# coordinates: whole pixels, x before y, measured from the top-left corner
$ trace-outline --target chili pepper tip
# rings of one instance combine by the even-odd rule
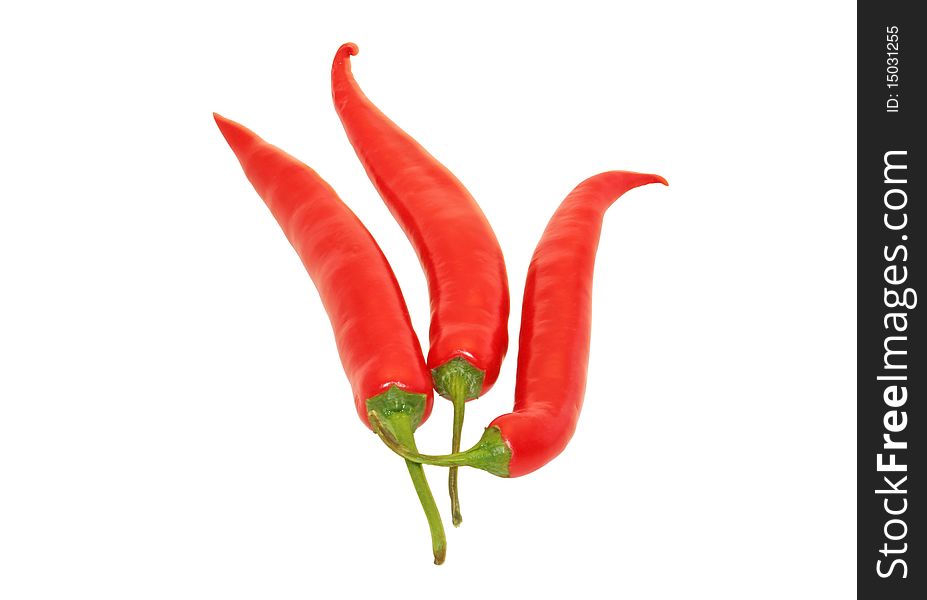
[[[224,134],[224,128],[230,128],[237,124],[230,120],[215,112],[212,112],[213,116],[216,123],[223,132]]]
[[[230,145],[238,157],[242,147],[243,148],[254,141],[255,134],[240,124],[213,112],[214,119],[220,131]]]
[[[358,46],[353,43],[349,42],[341,45],[336,54],[336,58],[343,58],[347,56],[353,56],[358,54],[359,50]]]

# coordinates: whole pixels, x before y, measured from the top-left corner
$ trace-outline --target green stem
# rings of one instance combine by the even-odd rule
[[[466,393],[465,382],[458,379],[449,389],[453,406],[452,453],[459,453],[460,449],[462,428],[464,419],[466,400]],[[449,469],[448,480],[448,486],[451,503],[452,523],[456,528],[462,523],[458,487],[458,466],[453,466]]]
[[[446,541],[445,534],[439,511],[424,473],[423,465],[411,461],[405,460],[407,467],[418,497],[426,516],[431,536],[435,564],[439,565],[444,562],[446,553]],[[414,436],[408,421],[393,424],[397,439],[404,445],[416,451]]]
[[[387,435],[399,445],[417,451],[414,436],[414,429],[420,423],[424,404],[424,396],[407,393],[394,386],[387,391],[367,401],[369,423],[379,435]],[[446,553],[446,539],[441,517],[423,470],[422,464],[406,459],[407,468],[427,520],[431,536],[434,564],[439,565],[444,562]]]
[[[467,451],[445,455],[430,455],[420,454],[414,446],[405,443],[389,430],[387,424],[381,422],[377,414],[371,413],[369,417],[375,432],[390,449],[407,460],[417,463],[444,467],[465,466],[481,469],[501,477],[509,477],[509,463],[513,453],[497,427],[488,427],[478,443]]]
[[[485,372],[479,369],[462,357],[457,356],[431,371],[435,387],[439,394],[450,399],[453,405],[452,453],[460,452],[461,435],[465,411],[465,405],[468,400],[476,398],[481,393]],[[458,485],[458,468],[454,466],[449,469],[448,486],[451,503],[452,522],[455,527],[459,526],[462,521],[459,498]]]

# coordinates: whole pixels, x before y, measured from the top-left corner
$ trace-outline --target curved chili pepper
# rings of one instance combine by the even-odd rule
[[[465,452],[442,456],[421,455],[399,443],[375,425],[375,429],[389,446],[409,460],[443,466],[473,466],[503,477],[518,477],[537,470],[563,451],[574,432],[584,396],[590,342],[593,270],[603,216],[608,207],[628,190],[650,183],[667,183],[661,176],[619,171],[612,171],[596,175],[584,181],[569,194],[552,217],[536,248],[529,267],[524,295],[517,370],[514,412],[495,418],[476,445]]]
[[[317,289],[332,326],[340,358],[353,391],[356,409],[361,420],[369,427],[372,418],[410,449],[415,445],[413,432],[430,414],[433,401],[431,381],[398,284],[389,264],[374,239],[358,218],[315,171],[278,148],[267,143],[246,127],[215,114],[216,123],[238,159],[246,175],[281,227],[303,263]],[[420,465],[407,460],[408,469],[428,519],[436,565],[444,562],[445,538],[440,516]]]
[[[373,184],[413,245],[426,275],[431,305],[430,345],[426,364],[432,371],[435,390],[455,404],[451,452],[459,452],[465,402],[486,393],[496,381],[508,344],[509,291],[505,266],[501,249],[489,223],[478,205],[459,180],[410,136],[389,119],[365,96],[352,75],[350,57],[359,53],[356,45],[349,43],[339,47],[332,65],[332,94],[334,104],[350,142]],[[461,522],[457,492],[457,471],[453,467],[448,477],[454,526]]]

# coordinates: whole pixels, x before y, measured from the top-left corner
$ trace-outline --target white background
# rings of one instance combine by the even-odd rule
[[[855,591],[855,18],[852,3],[787,1],[765,9],[738,2],[491,3],[379,3],[354,0],[343,3],[158,3],[144,9],[125,4],[74,3],[1,9],[0,18],[0,587],[1,598],[378,598],[571,597],[678,598],[846,598]],[[506,256],[512,292],[511,338],[517,340],[524,275],[536,241],[559,201],[585,177],[609,168],[658,172],[671,182],[628,192],[607,214],[596,271],[593,342],[585,409],[569,449],[544,469],[514,481],[462,471],[463,527],[450,527],[443,469],[427,470],[448,530],[447,563],[432,566],[427,529],[403,465],[358,420],[316,290],[211,120],[213,110],[240,121],[317,169],[370,228],[395,269],[421,340],[427,339],[428,302],[423,276],[410,246],[363,174],[331,105],[328,74],[334,51],[346,40],[361,46],[353,70],[369,97],[460,177],[493,223]],[[489,396],[469,405],[464,441],[474,442],[488,421],[511,408],[517,345],[514,340],[500,380]],[[441,399],[418,437],[422,448],[441,453],[449,447],[451,404]]]

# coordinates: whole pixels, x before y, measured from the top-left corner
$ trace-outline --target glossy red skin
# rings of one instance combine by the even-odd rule
[[[594,265],[604,213],[615,200],[628,190],[649,183],[667,183],[661,176],[613,171],[593,176],[576,187],[561,204],[551,219],[536,248],[529,267],[524,296],[519,344],[514,412],[496,418],[489,426],[498,428],[512,453],[509,465],[509,477],[518,477],[538,469],[558,455],[566,446],[574,433],[584,397],[591,332],[592,286]]]
[[[340,199],[332,188],[312,169],[278,148],[267,143],[242,125],[215,114],[219,128],[237,157],[247,177],[270,210],[299,256],[317,289],[330,320],[341,361],[352,388],[358,416],[370,428],[365,401],[394,385],[406,391],[426,395],[426,407],[422,422],[430,415],[433,402],[432,382],[397,281],[385,257],[374,239],[358,218]]]
[[[508,344],[509,291],[502,251],[487,219],[473,198],[456,177],[369,101],[353,78],[349,57],[359,52],[354,44],[345,44],[338,50],[332,66],[332,92],[334,104],[351,144],[375,187],[413,245],[426,275],[431,305],[430,346],[426,365],[433,369],[456,357],[462,357],[484,372],[482,393],[487,392],[496,381]]]

